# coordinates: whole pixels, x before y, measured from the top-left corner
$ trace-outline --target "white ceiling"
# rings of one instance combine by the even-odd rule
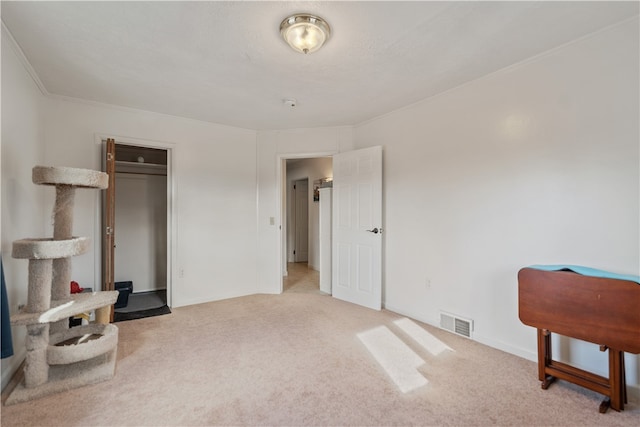
[[[2,2],[2,20],[24,53],[48,93],[169,114],[250,129],[276,129],[357,124],[473,80],[630,17],[639,15],[639,2],[198,2]],[[279,36],[279,24],[289,13],[310,12],[324,17],[334,30],[331,38],[322,50],[307,56],[292,51]],[[294,108],[284,106],[283,98],[296,98],[299,104]]]

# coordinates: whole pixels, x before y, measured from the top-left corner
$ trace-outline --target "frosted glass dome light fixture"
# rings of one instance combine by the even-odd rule
[[[295,50],[301,53],[307,54],[316,51],[322,47],[325,42],[329,39],[331,31],[327,22],[320,17],[308,14],[295,14],[284,19],[280,25],[280,32],[285,41]]]

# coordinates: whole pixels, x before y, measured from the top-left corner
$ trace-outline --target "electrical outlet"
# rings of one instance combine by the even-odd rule
[[[179,278],[184,278],[184,268],[182,267],[180,269],[179,267],[179,271],[178,274]]]
[[[427,277],[425,280],[425,289],[428,290],[431,288],[431,279]]]

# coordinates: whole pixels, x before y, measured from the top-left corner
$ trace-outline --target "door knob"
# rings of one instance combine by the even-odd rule
[[[375,234],[377,234],[382,231],[380,230],[376,227],[376,228],[371,229],[373,230],[366,230],[366,231],[374,233]]]

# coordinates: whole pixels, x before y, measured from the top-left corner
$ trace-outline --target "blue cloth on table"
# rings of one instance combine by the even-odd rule
[[[9,357],[13,355],[12,335],[11,332],[10,315],[6,290],[5,280],[1,257],[0,259],[1,292],[0,298],[1,298],[0,316],[1,348],[1,358]]]
[[[619,274],[587,267],[574,265],[533,265],[528,267],[530,268],[547,271],[570,271],[582,275],[603,278],[631,281],[640,284],[640,276]]]

